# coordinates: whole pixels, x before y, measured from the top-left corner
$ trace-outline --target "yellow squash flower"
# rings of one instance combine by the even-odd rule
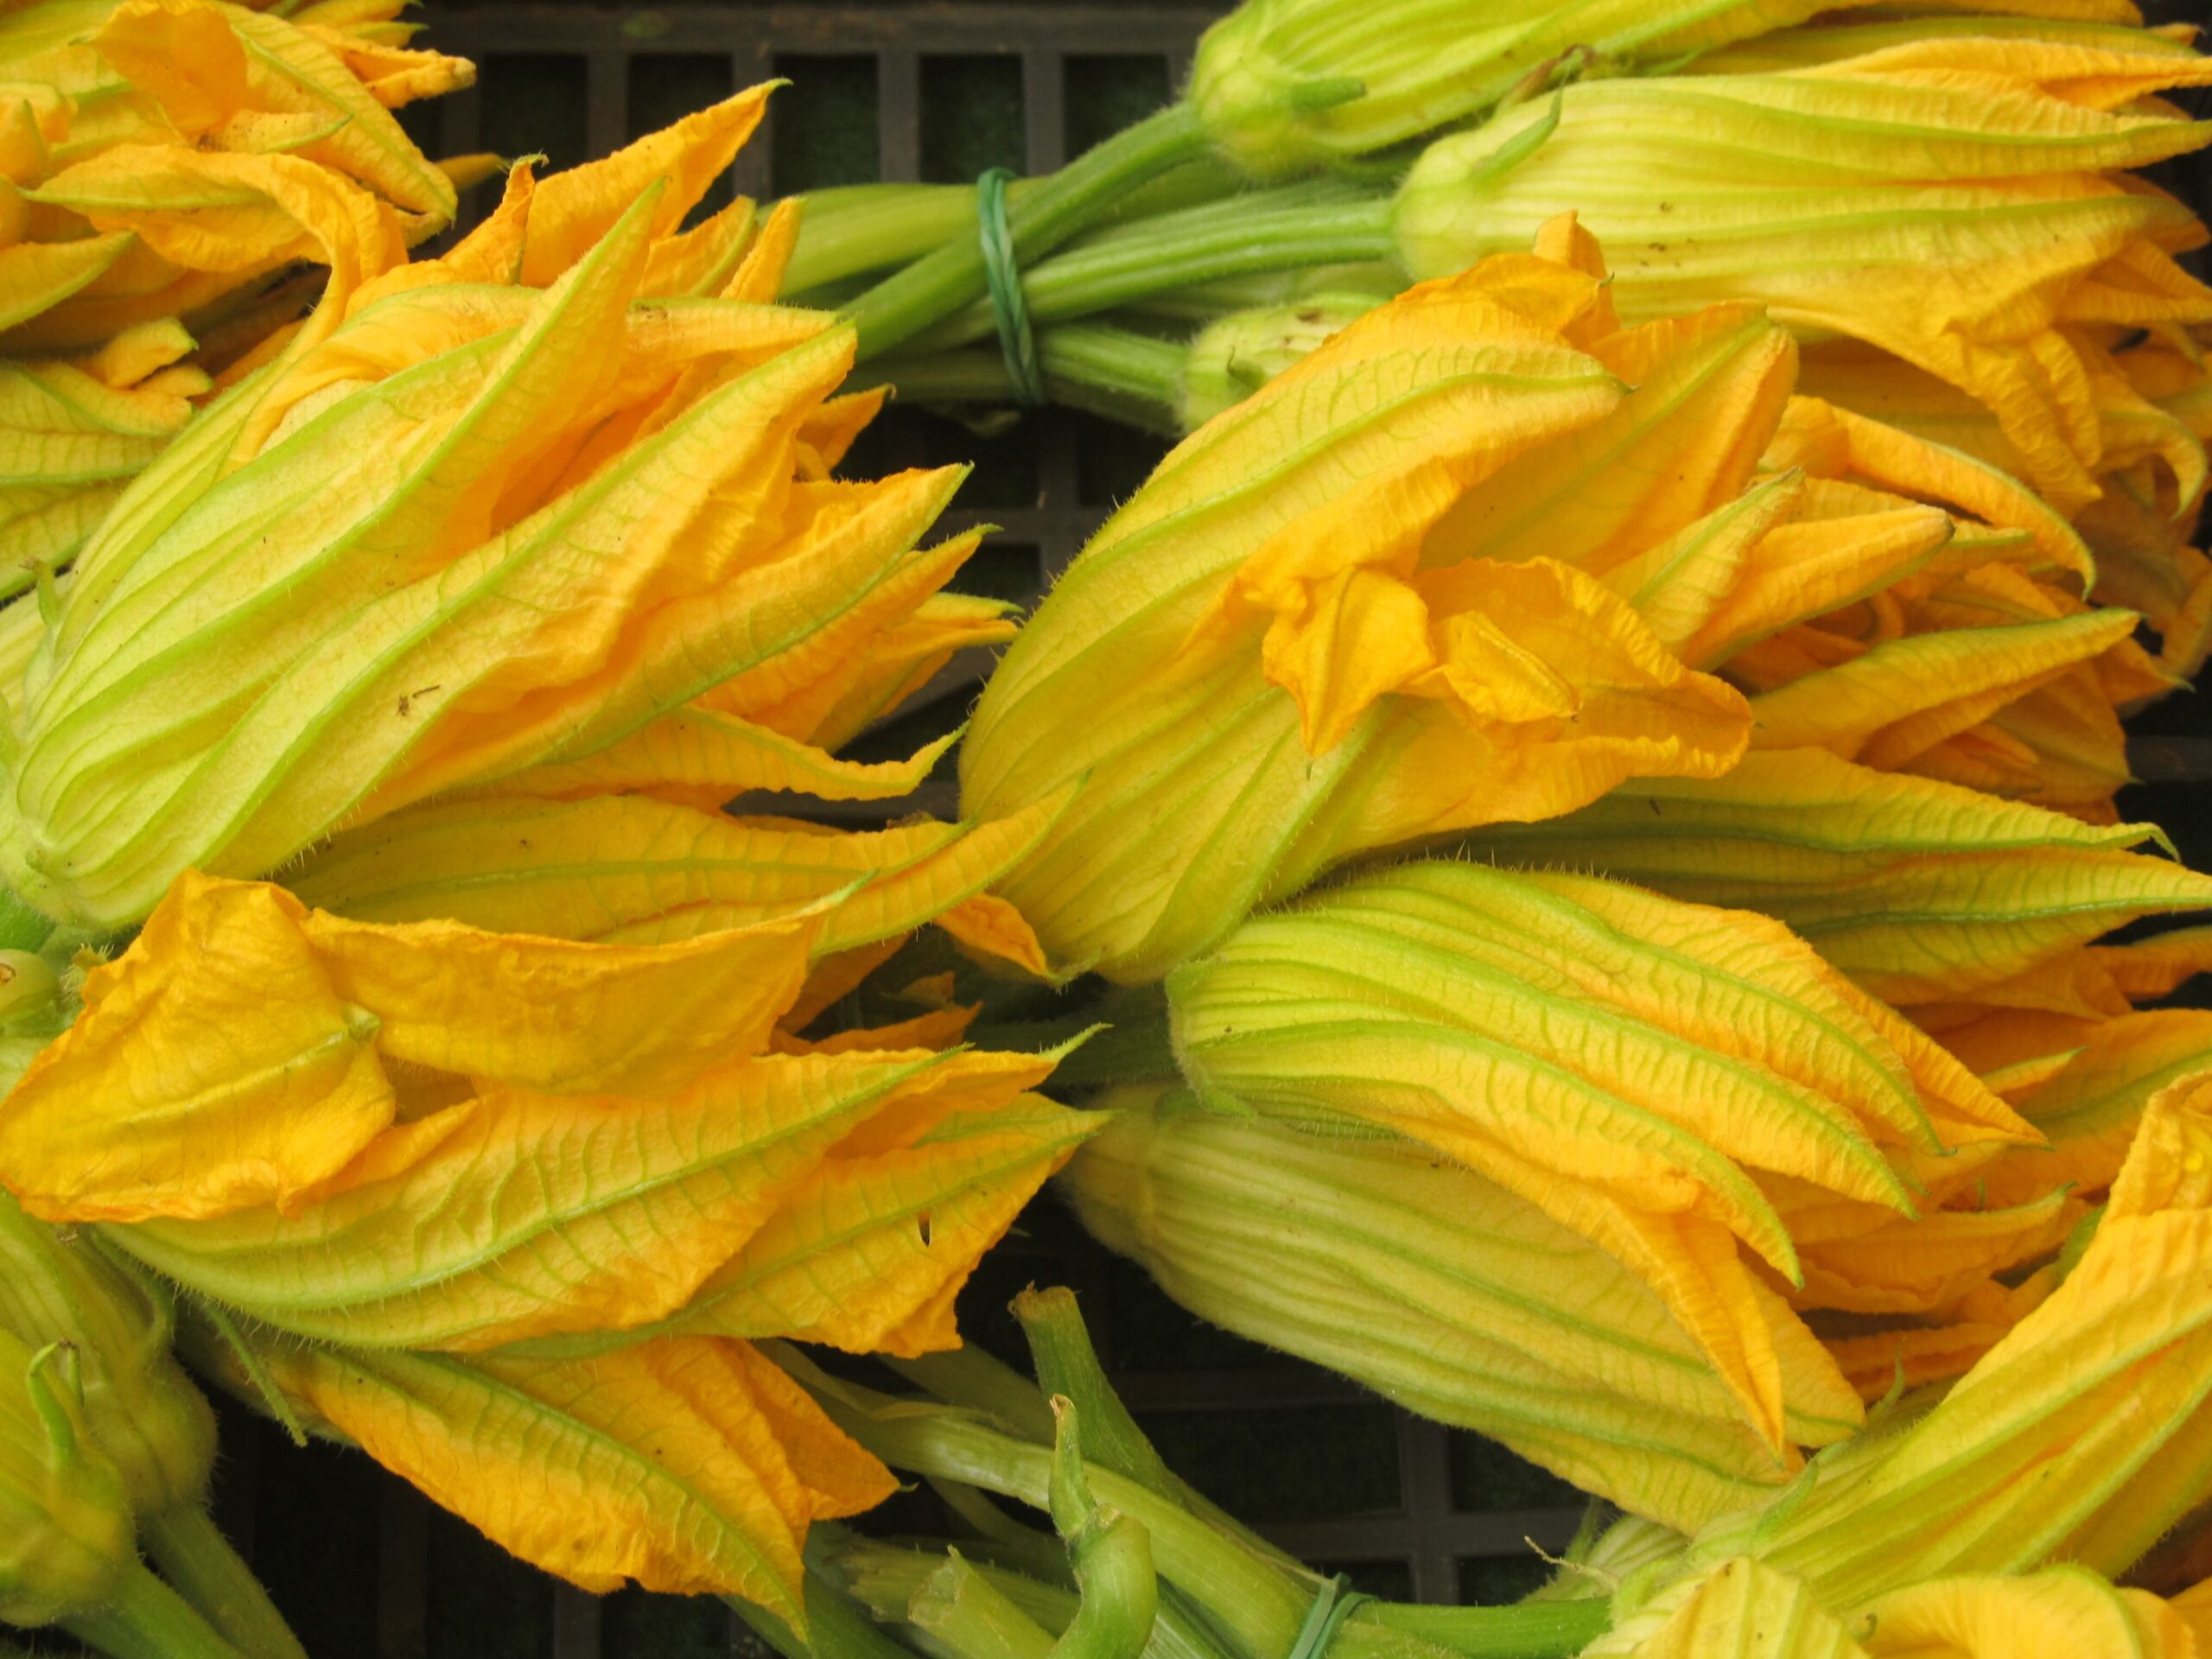
[[[806,1630],[799,1553],[811,1522],[868,1509],[897,1490],[890,1472],[829,1421],[806,1394],[747,1344],[721,1338],[668,1337],[595,1356],[560,1359],[335,1349],[249,1331],[241,1337],[254,1369],[246,1375],[234,1350],[204,1329],[189,1332],[198,1360],[245,1389],[269,1389],[307,1433],[353,1443],[519,1557],[597,1594],[634,1582],[660,1592],[737,1596],[773,1610],[797,1630]]]
[[[1325,1133],[1401,1135],[1479,1171],[1611,1254],[1643,1281],[1706,1353],[1757,1433],[1781,1445],[1784,1415],[1774,1338],[1738,1244],[1784,1281],[1803,1281],[1797,1246],[1761,1178],[1784,1194],[1910,1215],[1915,1200],[1896,1162],[1965,1147],[2034,1141],[2034,1131],[1934,1044],[1837,974],[1778,924],[1752,914],[1684,905],[1612,882],[1555,874],[1511,874],[1468,865],[1421,862],[1324,891],[1283,914],[1255,918],[1167,981],[1176,1060],[1198,1096]]]
[[[373,1453],[525,1557],[600,1590],[632,1576],[658,1589],[745,1594],[791,1611],[805,1525],[883,1497],[886,1478],[752,1353],[746,1339],[778,1335],[909,1355],[955,1344],[952,1300],[976,1260],[1098,1121],[1029,1094],[1055,1058],[923,1046],[931,1022],[808,1043],[790,1033],[842,896],[868,916],[882,911],[863,887],[663,944],[582,943],[435,922],[376,925],[313,911],[279,888],[186,874],[125,954],[87,976],[80,1015],[0,1108],[0,1177],[31,1213],[84,1226],[212,1308],[257,1360],[248,1380]],[[205,1330],[194,1340],[220,1366],[224,1344]]]
[[[463,60],[408,49],[396,5],[313,4],[285,16],[205,0],[125,0],[121,5],[41,0],[0,20],[0,528],[8,594],[29,586],[33,569],[66,566],[126,483],[175,436],[226,363],[308,308],[315,282],[284,274],[300,259],[328,264],[340,286],[404,258],[404,241],[442,229],[456,207],[453,178],[423,157],[387,110],[472,83],[474,71]]]
[[[1564,486],[1584,441],[1635,449],[1621,371],[1574,342],[1613,341],[1619,362],[1681,354],[1726,365],[1703,408],[1670,376],[1652,399],[1691,421],[1723,422],[1770,403],[1775,353],[1744,319],[1719,319],[1700,337],[1614,336],[1592,254],[1562,226],[1558,257],[1502,257],[1376,310],[1184,442],[1085,550],[1007,653],[987,688],[961,757],[964,808],[995,817],[1082,779],[1076,803],[1003,887],[1053,952],[1125,980],[1152,977],[1208,944],[1255,904],[1285,895],[1343,857],[1474,824],[1567,811],[1632,775],[1717,775],[1738,758],[1749,730],[1738,695],[1681,665],[1620,597],[1551,550],[1578,537],[1609,543],[1629,536],[1637,511],[1692,519],[1738,492],[1751,458],[1732,462],[1725,436],[1679,483],[1607,496],[1574,525],[1530,524],[1517,547],[1487,531],[1482,506],[1554,454]]]
[[[1406,1139],[1316,1134],[1161,1101],[1159,1091],[1130,1087],[1100,1098],[1113,1121],[1069,1166],[1061,1184],[1093,1236],[1143,1266],[1179,1304],[1216,1325],[1346,1375],[1426,1417],[1477,1430],[1627,1510],[1686,1528],[1753,1501],[1802,1468],[1798,1446],[1830,1444],[1853,1431],[1862,1419],[1855,1393],[1783,1301],[1754,1281],[1744,1287],[1776,1363],[1786,1437],[1779,1446],[1759,1435],[1710,1353],[1643,1277],[1510,1188]]]
[[[543,799],[626,790],[715,803],[754,787],[882,798],[912,788],[936,756],[874,767],[837,761],[823,747],[906,693],[958,645],[1004,632],[996,606],[931,600],[976,540],[916,545],[960,480],[957,468],[851,483],[827,475],[877,401],[831,398],[850,361],[851,334],[823,317],[760,305],[790,239],[787,218],[747,240],[749,216],[676,232],[687,192],[701,191],[759,117],[756,92],[565,181],[514,180],[500,213],[435,266],[400,268],[332,308],[136,480],[60,593],[20,693],[4,869],[19,895],[54,917],[113,926],[144,913],[184,868],[247,876],[280,866],[331,833],[465,787]],[[742,251],[720,299],[656,301],[677,268],[720,262]],[[646,167],[681,185],[630,198]],[[517,259],[524,284],[484,285]],[[533,267],[587,250],[566,272]]]
[[[1745,1659],[2199,1659],[2200,1649],[2183,1609],[2141,1590],[2123,1588],[2078,1567],[2056,1567],[2022,1576],[1980,1575],[1946,1577],[1914,1583],[1844,1609],[1826,1606],[1807,1582],[1749,1556],[1738,1556],[1674,1584],[1584,1650],[1584,1659],[1696,1659],[1722,1652]]]
[[[1699,1547],[1712,1555],[1750,1550],[1767,1563],[1808,1580],[1825,1600],[1851,1605],[1913,1581],[1961,1573],[2020,1572],[2056,1558],[2116,1575],[2212,1492],[2202,1452],[2209,1427],[2205,1253],[2212,1248],[2212,1094],[2200,1075],[2172,1084],[2151,1103],[2087,1247],[2057,1287],[1938,1401],[1908,1400],[1888,1427],[1815,1465],[1805,1493],[1719,1524]]]
[[[2212,880],[2164,858],[2129,850],[2159,837],[2151,824],[2099,825],[1934,779],[1875,771],[1821,748],[1756,752],[1720,779],[1631,782],[1581,811],[1539,823],[1489,827],[1468,842],[1471,852],[1512,863],[1585,868],[1690,901],[1758,911],[1778,918],[1872,994],[1903,1007],[1986,1001],[2092,1014],[2125,1012],[2125,1001],[2083,1004],[2075,961],[2099,935],[2137,918],[2212,905]]]
[[[1737,72],[1724,51],[1677,76],[1584,80],[1430,147],[1401,188],[1394,215],[1400,254],[1414,276],[1431,276],[1525,241],[1548,217],[1571,205],[1609,248],[1615,269],[1614,302],[1630,320],[1687,313],[1723,301],[1755,301],[1808,339],[1839,335],[1881,347],[1963,390],[1992,411],[2041,489],[2063,511],[2094,499],[2101,448],[2090,378],[2075,340],[2079,331],[2212,321],[2212,296],[2171,258],[2202,236],[2188,211],[2160,194],[2134,189],[2119,173],[2202,144],[2204,132],[2150,95],[2212,80],[2212,64],[2161,36],[2088,46],[2069,43],[2057,38],[1939,34],[1833,59]]]
[[[610,1332],[803,1335],[865,1351],[919,1351],[952,1341],[949,1297],[983,1249],[1094,1122],[1025,1093],[1051,1071],[1054,1058],[871,1046],[868,1033],[817,1046],[780,1036],[830,918],[828,903],[663,946],[581,944],[436,922],[381,925],[311,911],[279,888],[186,874],[125,955],[86,978],[82,1014],[0,1106],[0,1179],[34,1216],[111,1224],[103,1236],[189,1290],[289,1332],[366,1346],[482,1351],[533,1338],[606,1346]]]
[[[1344,167],[1437,130],[1461,126],[1523,86],[1538,84],[1561,65],[1592,60],[1617,71],[1704,53],[1801,22],[1830,8],[1808,0],[1550,0],[1536,4],[1482,3],[1480,0],[1247,0],[1200,39],[1186,97],[1216,146],[1243,170],[1265,178],[1321,167]],[[2050,16],[2109,17],[2113,9],[2088,0],[2035,8]]]

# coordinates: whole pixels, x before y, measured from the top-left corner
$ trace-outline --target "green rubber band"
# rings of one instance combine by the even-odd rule
[[[1287,1659],[1323,1659],[1339,1626],[1361,1605],[1375,1599],[1368,1593],[1348,1591],[1349,1577],[1341,1573],[1322,1583]]]
[[[1007,215],[1006,185],[1015,176],[1010,169],[1001,167],[988,169],[976,180],[979,238],[989,300],[1007,371],[1020,402],[1039,407],[1049,402],[1043,381]]]

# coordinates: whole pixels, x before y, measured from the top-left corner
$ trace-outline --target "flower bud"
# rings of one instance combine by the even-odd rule
[[[0,1619],[19,1625],[40,1626],[106,1601],[127,1568],[136,1567],[131,1512],[122,1477],[86,1432],[70,1350],[57,1344],[35,1349],[10,1333],[0,1332]]]
[[[145,1274],[125,1272],[81,1231],[67,1235],[29,1218],[12,1198],[0,1194],[0,1325],[27,1342],[69,1344],[80,1371],[83,1421],[91,1439],[118,1466],[134,1512],[149,1516],[203,1499],[215,1452],[213,1413],[168,1352],[172,1323],[166,1299]]]
[[[1789,1444],[1781,1450],[1764,1443],[1710,1358],[1647,1283],[1586,1238],[1486,1177],[1407,1140],[1300,1131],[1166,1103],[1143,1090],[1122,1090],[1104,1099],[1114,1122],[1078,1154],[1061,1179],[1087,1229],[1111,1248],[1141,1263],[1184,1307],[1245,1337],[1345,1374],[1421,1414],[1490,1434],[1532,1460],[1635,1511],[1681,1528],[1754,1502],[1802,1466],[1797,1443],[1826,1444],[1852,1433],[1859,1406],[1807,1332],[1770,1292],[1751,1292],[1780,1358]]]
[[[1847,1200],[1875,1215],[1911,1212],[1902,1160],[1972,1143],[2032,1141],[2034,1132],[1963,1069],[1766,917],[1688,906],[1596,879],[1424,861],[1365,876],[1238,926],[1216,950],[1168,978],[1172,1037],[1184,1076],[1202,1097],[1323,1134],[1398,1135],[1481,1172],[1616,1257],[1643,1281],[1705,1351],[1758,1433],[1777,1445],[1785,1438],[1778,1353],[1758,1285],[1737,1246],[1792,1283],[1805,1282],[1786,1211]]]
[[[1197,429],[1303,359],[1327,338],[1376,307],[1378,296],[1323,292],[1279,306],[1234,313],[1207,326],[1191,341],[1184,370],[1179,418],[1185,431]]]
[[[956,468],[851,484],[827,475],[879,400],[830,398],[851,363],[852,334],[820,315],[766,306],[793,221],[775,218],[747,245],[719,216],[687,232],[677,223],[760,115],[760,89],[540,188],[518,172],[499,211],[443,259],[396,270],[324,314],[279,361],[246,380],[132,484],[60,591],[16,709],[0,876],[47,914],[101,927],[142,918],[183,868],[257,875],[329,836],[435,795],[497,781],[510,796],[662,790],[720,802],[753,787],[867,797],[903,792],[917,767],[842,764],[826,752],[960,645],[1006,632],[995,610],[926,611],[976,539],[917,545],[960,480]],[[632,305],[709,279],[724,296]]]
[[[1654,4],[1646,0],[1541,0],[1528,5],[1480,0],[1248,0],[1200,39],[1187,96],[1214,142],[1244,171],[1263,178],[1346,162],[1462,122],[1533,79],[1538,86],[1571,48],[1580,59],[1660,59],[1775,28],[1818,9],[1797,0],[1777,6],[1749,0],[1702,0]]]
[[[1612,257],[1615,303],[1628,321],[1691,312],[1722,300],[1754,301],[1808,339],[1841,335],[1881,347],[1965,391],[1993,413],[2032,480],[2064,512],[2094,498],[2101,448],[2090,381],[2071,338],[2075,330],[2212,319],[2212,294],[2172,261],[2197,232],[2185,207],[2119,175],[2202,143],[2204,130],[2147,95],[2212,79],[2212,63],[2158,41],[2143,49],[2080,53],[2062,43],[1940,36],[1837,61],[1768,72],[1584,81],[1432,145],[1403,182],[1395,212],[1400,255],[1414,276],[1435,276],[1526,240],[1552,214],[1571,205]]]

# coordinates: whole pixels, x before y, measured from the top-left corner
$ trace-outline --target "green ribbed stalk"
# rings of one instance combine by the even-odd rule
[[[1040,367],[1052,402],[1170,435],[1179,433],[1175,414],[1185,352],[1178,344],[1102,324],[1076,323],[1043,330],[1037,336]],[[976,347],[909,357],[902,354],[880,359],[851,378],[848,388],[858,391],[887,382],[905,402],[1011,403],[1018,397],[1001,353],[995,347]]]
[[[143,1566],[134,1562],[123,1574],[113,1598],[100,1608],[60,1621],[61,1629],[112,1659],[254,1659],[226,1642],[187,1601]]]
[[[1173,215],[1103,237],[1023,269],[1022,287],[1033,327],[1062,323],[1121,308],[1152,302],[1160,295],[1231,279],[1334,265],[1370,264],[1395,258],[1388,194],[1349,194],[1339,188],[1278,205],[1268,196],[1198,213]],[[912,341],[916,352],[946,350],[991,337],[995,327],[988,305],[971,305]]]
[[[1009,201],[1007,223],[1015,257],[1024,264],[1034,261],[1093,225],[1137,188],[1204,154],[1208,141],[1193,111],[1179,103],[1128,128]],[[980,299],[986,291],[985,265],[979,238],[957,234],[952,239],[861,295],[844,311],[858,329],[860,361],[880,355],[931,325]]]
[[[210,1624],[251,1659],[306,1659],[306,1652],[262,1586],[202,1507],[184,1503],[140,1522],[139,1540],[170,1584],[207,1618]]]

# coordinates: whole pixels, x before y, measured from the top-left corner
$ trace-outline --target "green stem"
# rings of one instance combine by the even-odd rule
[[[1134,1517],[1148,1533],[1155,1565],[1161,1575],[1189,1590],[1247,1659],[1281,1659],[1292,1649],[1312,1592],[1223,1536],[1211,1525],[1123,1477],[1095,1466],[1085,1472],[1097,1500]],[[966,1483],[1049,1511],[1052,1452],[1019,1441],[954,1413],[912,1412],[880,1419],[830,1395],[821,1402],[839,1426],[892,1466]]]
[[[140,1541],[170,1584],[249,1659],[306,1659],[304,1649],[257,1580],[202,1507],[188,1503],[140,1521]]]
[[[1157,406],[1172,412],[1179,403],[1185,351],[1182,344],[1102,324],[1071,323],[1042,330],[1039,336],[1039,359],[1047,379],[1089,388],[1123,403]]]
[[[804,1579],[804,1602],[809,1630],[803,1641],[781,1618],[758,1605],[732,1595],[721,1599],[757,1635],[785,1659],[915,1659],[912,1653],[876,1626],[853,1600],[809,1564]]]
[[[57,925],[54,919],[33,907],[10,889],[0,886],[0,949],[36,952],[48,942]]]
[[[782,284],[785,296],[797,296],[868,273],[908,264],[959,237],[975,234],[976,188],[966,185],[867,184],[823,190],[801,197],[800,231]],[[1016,202],[1034,188],[1029,181],[1020,181],[1008,185],[1008,201]]]
[[[886,1357],[885,1364],[942,1402],[995,1415],[1019,1437],[1043,1445],[1052,1444],[1057,1429],[1051,1408],[1039,1385],[976,1345],[967,1346],[908,1359]]]
[[[1056,1647],[1052,1635],[957,1554],[950,1554],[935,1568],[907,1605],[905,1619],[929,1637],[942,1651],[958,1659],[1047,1659]]]
[[[60,1621],[61,1629],[113,1659],[249,1659],[223,1638],[190,1605],[141,1564],[134,1561],[124,1572],[114,1597],[100,1608]]]
[[[1061,322],[1150,300],[1161,293],[1264,273],[1392,259],[1395,256],[1388,196],[1375,195],[1253,210],[1228,206],[1209,214],[1176,215],[1174,221],[1102,238],[1023,270],[1023,290],[1033,326]],[[988,338],[995,327],[988,305],[971,305],[915,341],[916,349],[944,350]]]
[[[799,235],[781,289],[785,299],[819,303],[824,293],[837,293],[841,302],[855,296],[872,277],[912,263],[945,245],[976,236],[976,193],[972,184],[869,184],[825,188],[798,198],[802,212]],[[1114,224],[1180,210],[1233,194],[1242,187],[1237,174],[1211,155],[1204,155],[1131,191],[1101,221]],[[1033,194],[1041,180],[1021,179],[1007,184],[1008,204],[1019,204]]]
[[[1413,1633],[1473,1659],[1558,1659],[1578,1653],[1611,1626],[1609,1599],[1598,1597],[1573,1600],[1525,1603],[1504,1606],[1455,1608],[1381,1602],[1363,1605],[1348,1622],[1347,1628],[1363,1621],[1380,1627]]]
[[[1179,103],[1122,130],[1009,203],[1007,224],[1015,256],[1024,262],[1037,260],[1091,224],[1135,188],[1202,154],[1208,142],[1194,112]],[[874,286],[845,311],[859,329],[859,361],[880,355],[936,321],[982,297],[987,289],[980,238],[959,235]]]
[[[1167,435],[1180,435],[1177,415],[1184,350],[1174,343],[1099,325],[1073,324],[1039,332],[1038,338],[1039,361],[1052,402]],[[1018,397],[1000,352],[992,347],[882,358],[851,377],[845,389],[855,391],[889,383],[905,402],[1012,404]]]

